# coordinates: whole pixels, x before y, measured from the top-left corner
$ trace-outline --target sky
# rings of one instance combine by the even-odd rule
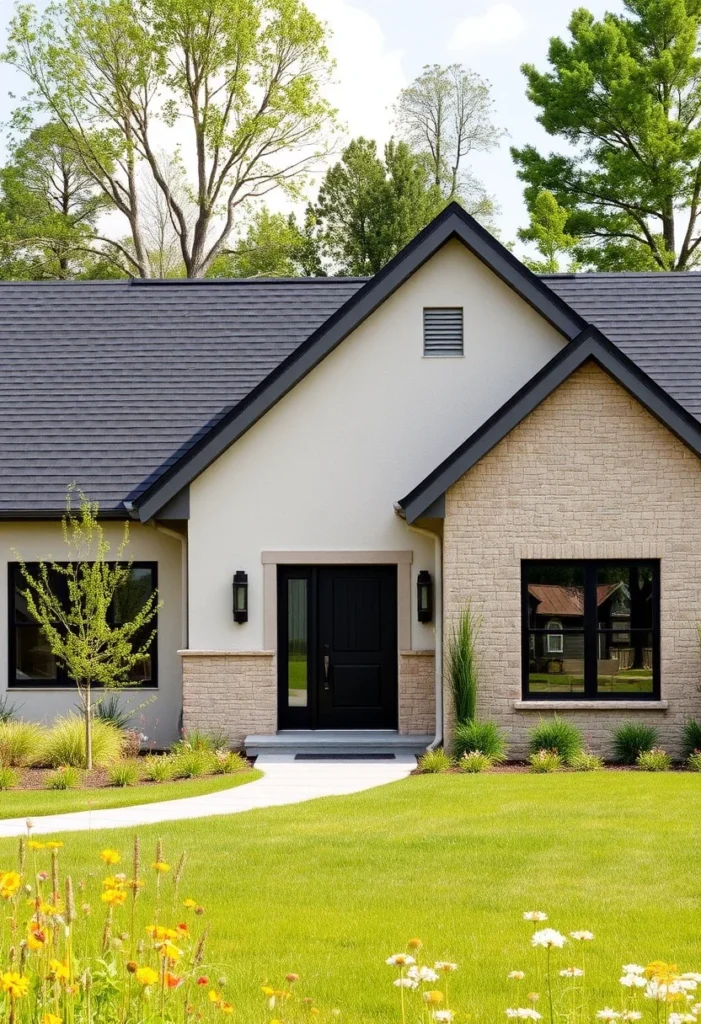
[[[491,82],[495,122],[507,133],[497,151],[473,155],[472,168],[496,199],[499,211],[495,222],[503,241],[515,240],[517,228],[527,222],[522,192],[508,148],[531,142],[544,151],[558,147],[558,140],[549,138],[536,121],[537,112],[526,97],[520,65],[526,61],[545,71],[549,37],[565,34],[572,9],[584,5],[599,18],[606,10],[621,11],[621,0],[423,0],[306,0],[308,6],[331,28],[330,48],[337,62],[336,77],[329,97],[336,106],[350,138],[362,134],[383,143],[392,135],[392,107],[400,90],[417,76],[425,64],[461,63]],[[0,66],[0,123],[5,122],[15,102],[7,93],[22,94],[22,81],[5,66]],[[4,39],[13,6],[11,0],[0,0],[0,38]],[[0,160],[3,154],[4,131],[0,140]],[[35,0],[40,9],[48,0]]]

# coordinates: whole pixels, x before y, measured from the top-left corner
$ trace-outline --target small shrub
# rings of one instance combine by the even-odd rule
[[[603,759],[597,755],[585,750],[581,750],[572,755],[567,761],[567,766],[573,770],[585,772],[588,771],[598,771],[603,769],[604,765]]]
[[[682,747],[683,758],[687,759],[690,755],[696,751],[701,751],[701,723],[695,720],[691,719],[684,724]]]
[[[7,722],[14,718],[17,712],[17,707],[14,703],[10,703],[8,695],[0,696],[0,723]]]
[[[0,722],[0,763],[7,766],[20,767],[31,765],[41,759],[47,731],[41,726],[35,723],[9,719]]]
[[[126,787],[136,785],[140,777],[139,767],[132,761],[123,761],[108,767],[108,778],[110,785],[117,787]]]
[[[622,764],[632,765],[636,764],[640,752],[649,752],[658,743],[658,732],[656,728],[641,722],[628,721],[622,724],[614,733],[613,740],[614,756],[616,761]]]
[[[529,771],[533,773],[549,773],[557,771],[562,767],[562,758],[556,750],[541,749],[535,752],[531,753],[528,759],[529,765]]]
[[[71,713],[57,719],[49,730],[44,744],[43,761],[48,767],[70,766],[75,767],[84,767],[86,763],[85,722],[81,715]],[[112,722],[95,717],[92,728],[93,764],[97,767],[105,767],[119,760],[122,749],[122,733]]]
[[[109,722],[117,728],[121,730],[125,730],[133,716],[133,712],[128,708],[124,706],[117,695],[113,694],[101,699],[96,707],[96,717],[103,721]]]
[[[215,756],[212,769],[215,774],[232,774],[242,771],[249,769],[249,764],[245,757],[236,752],[228,751],[218,751]]]
[[[19,779],[19,774],[14,768],[7,766],[0,766],[0,791],[9,790],[17,786]]]
[[[154,782],[164,782],[172,779],[175,772],[175,766],[173,757],[169,755],[150,755],[143,760],[143,775],[146,780]]]
[[[229,740],[227,733],[208,732],[194,729],[187,733],[184,733],[182,738],[174,743],[171,749],[174,754],[189,750],[213,753],[219,750],[228,748]]]
[[[419,769],[424,773],[439,774],[447,771],[454,765],[452,760],[442,747],[434,750],[427,751],[419,758],[418,765]]]
[[[130,729],[122,730],[122,737],[121,756],[127,759],[132,759],[138,757],[141,747],[141,734],[136,730]]]
[[[687,766],[691,771],[700,772],[701,770],[701,750],[694,750],[689,756],[687,760]]]
[[[493,763],[493,759],[484,752],[477,750],[465,751],[456,763],[461,772],[470,773],[479,773],[485,771],[491,767]]]
[[[68,790],[77,788],[80,785],[81,777],[80,773],[76,767],[71,765],[65,765],[57,768],[46,777],[46,788],[50,790]]]
[[[199,749],[182,749],[173,756],[174,776],[180,778],[194,778],[213,772],[216,756],[211,751]]]
[[[660,772],[669,770],[671,763],[671,756],[665,752],[662,748],[655,747],[650,750],[640,752],[636,760],[636,764],[640,770],[655,772]]]
[[[473,721],[456,725],[453,744],[456,757],[461,758],[463,754],[479,750],[495,762],[504,761],[506,754],[506,746],[503,732],[496,723],[489,721]]]
[[[543,719],[530,731],[530,750],[532,754],[538,753],[543,750],[556,752],[562,761],[567,761],[582,748],[582,738],[580,729],[571,722],[554,715],[552,719]]]

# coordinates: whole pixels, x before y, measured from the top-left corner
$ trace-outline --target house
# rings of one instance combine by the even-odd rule
[[[593,749],[607,751],[612,727],[626,718],[654,723],[668,749],[677,751],[684,720],[701,714],[701,664],[696,627],[701,611],[701,279],[693,274],[603,274],[535,276],[461,209],[452,204],[373,279],[7,283],[0,285],[3,419],[0,434],[0,569],[9,583],[0,590],[0,696],[38,719],[72,708],[76,696],[23,605],[15,562],[60,555],[59,520],[70,480],[96,499],[114,544],[130,519],[135,595],[157,586],[163,600],[151,661],[126,697],[142,730],[159,746],[173,739],[181,726],[216,730],[250,749],[419,749],[450,735],[452,711],[443,677],[444,645],[468,600],[481,618],[478,713],[504,726],[514,755],[524,754],[529,727],[555,710],[579,724]]]

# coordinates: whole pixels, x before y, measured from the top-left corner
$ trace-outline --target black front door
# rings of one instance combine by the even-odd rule
[[[397,607],[395,566],[285,567],[278,570],[279,658],[279,724],[281,728],[352,729],[397,728]]]

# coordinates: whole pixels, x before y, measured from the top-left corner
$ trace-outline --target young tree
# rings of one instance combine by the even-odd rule
[[[323,259],[335,273],[364,276],[375,274],[447,204],[439,186],[434,183],[425,161],[412,153],[406,143],[392,141],[385,147],[384,160],[378,155],[375,142],[361,137],[352,141],[343,152],[341,161],[328,170],[321,185],[317,201],[309,210],[317,225],[317,235]]]
[[[569,216],[569,212],[559,205],[551,192],[544,190],[538,194],[531,211],[531,221],[528,228],[518,230],[518,237],[523,241],[533,242],[543,259],[537,260],[524,258],[523,262],[535,273],[557,273],[560,269],[558,255],[570,255],[576,244],[576,239],[565,232],[565,225]]]
[[[549,50],[550,71],[541,72],[531,65],[523,65],[530,100],[541,110],[538,119],[548,133],[568,143],[567,151],[544,156],[532,146],[512,150],[531,210],[541,190],[548,189],[569,212],[567,232],[578,237],[578,259],[597,269],[629,269],[686,270],[699,264],[701,193],[701,59],[698,49],[701,8],[697,0],[626,0],[623,14],[607,14],[598,22],[588,10],[576,9],[569,23],[570,40],[552,38]]]
[[[146,0],[136,5],[130,0],[54,0],[41,17],[31,5],[19,5],[10,26],[10,44],[3,58],[27,76],[32,87],[15,120],[22,125],[38,111],[63,124],[87,173],[129,222],[131,247],[112,242],[137,276],[146,277],[151,273],[139,185],[140,166],[145,166],[165,199],[188,277],[202,277],[230,237],[241,203],[279,188],[294,197],[300,194],[306,172],[326,149],[325,138],[334,125],[334,112],[322,94],[332,66],[325,43],[325,28],[299,0]],[[177,129],[179,143],[189,135],[190,144],[183,147],[196,216],[191,220],[170,183],[160,148],[167,127]]]
[[[98,504],[89,500],[79,491],[79,509],[73,508],[71,487],[68,493],[62,530],[67,562],[40,563],[34,574],[17,555],[27,587],[23,594],[30,613],[42,629],[52,653],[76,683],[85,721],[86,751],[86,768],[92,769],[92,687],[121,688],[131,685],[130,672],[148,659],[155,631],[144,637],[144,631],[153,620],[160,606],[156,591],[133,602],[130,591],[131,561],[122,561],[129,539],[128,522],[113,562],[106,560],[110,549],[98,516]],[[61,583],[66,596],[60,595]],[[117,607],[120,614],[112,614]]]
[[[104,198],[74,152],[64,129],[59,123],[49,123],[32,131],[12,148],[9,163],[0,170],[0,207],[4,220],[4,251],[0,257],[0,276],[11,278],[66,279],[89,275],[92,266],[104,258],[99,249],[96,222],[105,204]]]
[[[427,65],[420,76],[401,93],[396,108],[396,124],[400,136],[407,141],[415,152],[424,155],[428,161],[435,184],[440,187],[446,199],[459,199],[472,214],[487,217],[493,212],[493,204],[482,185],[464,164],[472,151],[488,151],[497,146],[503,133],[493,123],[493,105],[488,81],[457,63],[449,66]]]
[[[323,269],[320,262],[317,242],[313,235],[313,223],[308,216],[301,228],[294,214],[272,213],[264,206],[253,217],[245,234],[233,249],[221,254],[213,263],[208,273],[208,277],[274,277],[323,276]]]

